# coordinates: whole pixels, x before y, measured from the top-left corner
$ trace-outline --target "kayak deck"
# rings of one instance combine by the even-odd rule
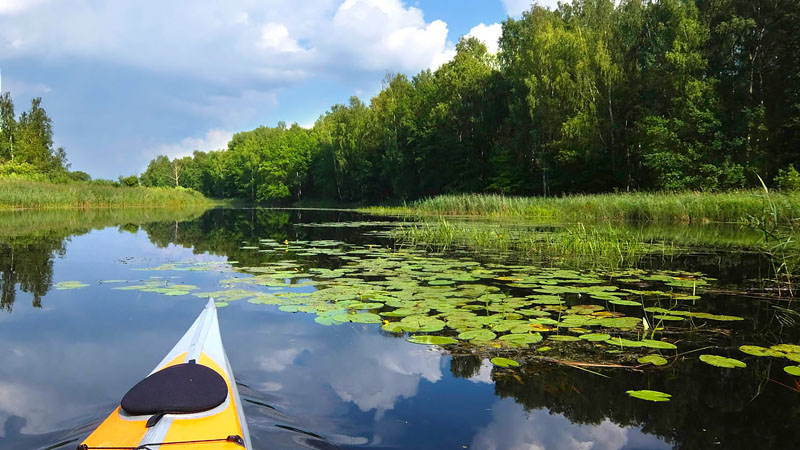
[[[251,449],[250,438],[235,380],[222,343],[214,301],[210,299],[205,308],[185,334],[150,374],[151,381],[160,377],[152,376],[165,369],[187,364],[196,364],[211,369],[224,379],[227,394],[220,404],[204,411],[181,413],[173,413],[168,406],[160,405],[155,407],[164,411],[134,415],[118,406],[77,449],[134,449],[139,448],[172,450],[197,449],[220,450]],[[171,386],[161,386],[169,391]],[[139,384],[148,382],[147,378]],[[191,383],[190,379],[183,381]]]

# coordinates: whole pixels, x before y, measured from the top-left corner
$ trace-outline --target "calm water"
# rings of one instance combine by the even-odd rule
[[[315,315],[280,311],[278,306],[238,300],[219,310],[220,325],[228,355],[239,382],[255,448],[335,448],[526,449],[795,448],[800,440],[800,396],[795,379],[782,372],[786,362],[734,353],[739,344],[799,343],[791,312],[780,316],[774,306],[794,312],[795,304],[723,293],[703,295],[704,309],[717,314],[736,314],[746,319],[726,326],[702,326],[671,339],[698,349],[709,343],[748,363],[745,369],[722,369],[706,365],[690,353],[659,370],[601,370],[604,376],[561,364],[528,361],[515,370],[492,367],[487,351],[411,344],[405,335],[384,332],[379,324],[347,323],[335,327],[315,323]],[[379,232],[390,225],[378,222],[370,227],[368,218],[348,213],[299,211],[213,210],[200,216],[146,223],[147,217],[87,217],[69,213],[30,213],[0,216],[0,266],[1,282],[0,342],[0,449],[74,448],[118,403],[122,395],[153,368],[197,316],[206,301],[192,294],[169,296],[159,292],[113,289],[145,283],[193,285],[195,293],[220,291],[221,280],[250,277],[241,267],[268,267],[288,261],[287,268],[309,269],[347,267],[347,251],[314,253],[315,243],[327,248],[390,244]],[[766,263],[755,256],[707,250],[697,255],[653,263],[702,272],[720,292],[752,286]],[[261,286],[263,292],[313,293],[312,276],[286,279],[286,287]],[[673,394],[670,403],[652,403],[625,396],[629,389],[656,389]],[[81,281],[89,286],[61,291],[54,286],[62,281]],[[569,359],[569,349],[557,358]]]

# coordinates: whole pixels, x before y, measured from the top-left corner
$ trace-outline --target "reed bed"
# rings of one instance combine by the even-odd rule
[[[677,249],[671,242],[650,239],[642,233],[612,226],[588,227],[581,224],[556,230],[539,230],[535,228],[498,224],[452,222],[440,216],[438,220],[400,226],[392,230],[392,236],[400,246],[420,247],[440,251],[463,248],[478,251],[489,251],[493,253],[508,253],[513,255],[544,260],[565,260],[597,266],[615,267],[620,266],[635,266],[646,255],[674,255]]]
[[[119,207],[188,207],[211,206],[213,202],[197,192],[189,189],[171,188],[118,187],[79,182],[59,184],[11,177],[0,179],[0,209],[59,209],[74,208],[85,209]]]
[[[769,193],[769,202],[763,191],[747,191],[720,193],[689,192],[683,193],[624,193],[588,195],[572,195],[560,197],[515,197],[491,194],[477,194],[445,195],[419,200],[402,207],[374,207],[365,209],[366,212],[378,214],[507,217],[566,222],[613,221],[687,223],[749,223],[753,218],[762,217],[771,208],[770,201],[774,203],[779,213],[776,217],[779,223],[790,223],[800,218],[800,193]]]

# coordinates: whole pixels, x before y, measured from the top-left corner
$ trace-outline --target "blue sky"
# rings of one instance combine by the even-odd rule
[[[425,68],[437,66],[452,57],[454,45],[462,35],[474,35],[494,48],[500,31],[499,22],[530,7],[529,0],[230,0],[223,2],[208,0],[0,0],[0,65],[3,91],[11,91],[18,112],[28,108],[31,97],[41,96],[45,108],[53,119],[56,144],[65,146],[73,170],[83,170],[95,177],[113,178],[142,171],[155,155],[183,156],[194,150],[224,149],[232,133],[282,121],[308,126],[331,105],[345,102],[354,93],[367,100],[380,89],[381,80],[388,71],[414,74]]]

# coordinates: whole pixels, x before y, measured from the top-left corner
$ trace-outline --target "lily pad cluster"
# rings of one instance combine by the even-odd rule
[[[744,320],[738,316],[711,314],[696,307],[704,290],[713,280],[698,273],[676,271],[614,270],[581,270],[481,262],[469,257],[435,254],[418,249],[397,250],[376,245],[353,245],[335,240],[292,240],[261,239],[241,242],[240,251],[272,254],[263,265],[244,266],[233,263],[183,261],[138,270],[159,271],[212,270],[231,274],[219,281],[219,290],[201,291],[194,286],[155,280],[114,287],[118,289],[213,298],[222,306],[241,299],[256,304],[276,306],[282,312],[312,314],[316,323],[327,326],[345,324],[376,324],[386,332],[403,336],[413,343],[444,346],[457,345],[489,350],[535,348],[541,353],[552,348],[570,352],[639,361],[640,366],[662,366],[678,349],[674,338],[663,338],[661,330],[682,331],[706,321],[722,324]]]
[[[795,363],[800,363],[800,345],[782,343],[782,344],[773,345],[768,348],[754,345],[743,345],[739,347],[740,351],[749,355],[760,357],[765,357],[784,358]],[[789,374],[795,376],[800,376],[800,365],[792,365],[784,367],[784,371]]]

